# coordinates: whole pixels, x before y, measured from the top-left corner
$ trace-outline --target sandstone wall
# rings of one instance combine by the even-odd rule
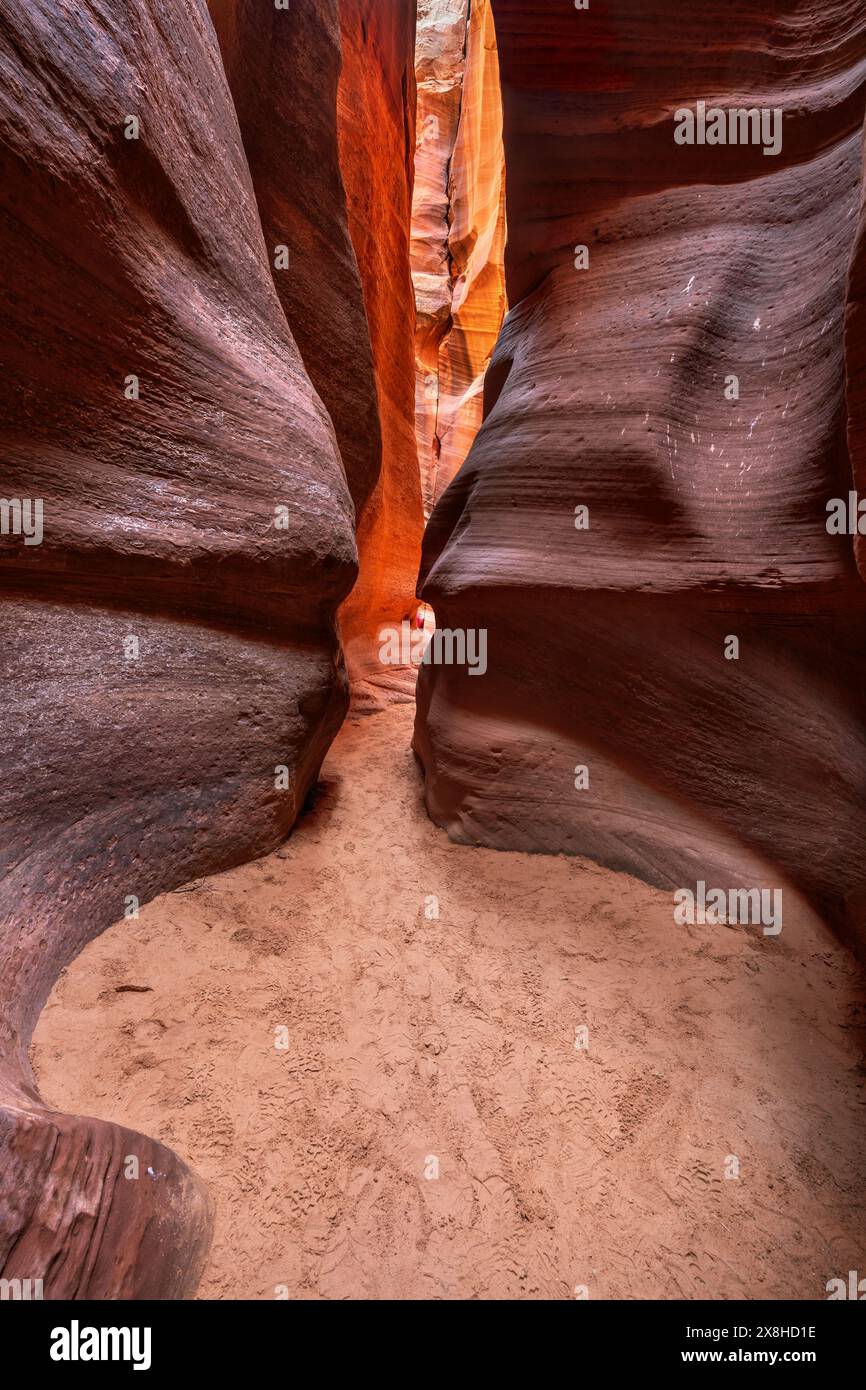
[[[347,704],[346,684],[333,619],[357,572],[353,509],[328,415],[312,385],[276,294],[252,182],[213,30],[203,5],[133,0],[120,11],[92,2],[61,6],[33,0],[6,9],[0,23],[3,261],[11,269],[2,297],[2,496],[43,500],[44,540],[35,546],[13,533],[0,538],[3,783],[0,846],[0,1271],[5,1277],[44,1278],[46,1297],[173,1297],[193,1290],[208,1241],[209,1204],[197,1181],[168,1149],[109,1123],[54,1113],[36,1094],[26,1057],[29,1033],[56,976],[89,938],[162,890],[273,848],[289,831]],[[333,168],[323,172],[323,199],[336,187]],[[128,1155],[139,1159],[139,1179],[124,1175]],[[338,258],[349,277],[352,259],[344,242]],[[286,790],[276,789],[276,766],[285,768]]]
[[[416,377],[415,402],[417,439],[425,512],[432,508],[439,454],[437,427],[440,388],[439,379],[440,353],[450,327],[453,286],[448,247],[450,201],[449,172],[460,121],[467,35],[469,0],[420,0],[415,65],[418,97],[416,130],[415,181],[412,214],[411,258],[416,318],[415,353]]]
[[[500,84],[494,25],[489,0],[421,0],[415,72],[419,91],[415,197],[413,202],[412,263],[416,302],[416,424],[425,508],[428,512],[462,465],[481,422],[483,378],[504,316],[505,187]]]
[[[466,465],[435,511],[425,541],[423,593],[443,626],[488,629],[488,675],[443,666],[422,672],[415,743],[426,767],[428,806],[454,837],[501,846],[582,853],[660,884],[795,882],[854,937],[863,935],[866,792],[864,600],[849,538],[828,535],[825,504],[852,485],[844,418],[846,296],[852,443],[857,450],[862,291],[847,284],[861,199],[866,16],[844,0],[787,13],[713,3],[690,10],[629,0],[615,10],[493,0],[503,83],[508,202],[508,315],[486,383],[485,422]],[[707,104],[784,109],[784,140],[777,157],[754,145],[688,146],[674,143],[676,110]],[[739,661],[724,658],[731,635],[740,638]],[[589,768],[589,788],[575,788],[577,766]],[[739,377],[739,398],[724,394],[730,373]]]
[[[394,693],[407,699],[412,686],[407,672],[383,668],[378,659],[380,627],[398,625],[413,614],[423,524],[416,452],[411,426],[412,339],[408,233],[413,171],[405,150],[414,124],[414,85],[407,61],[414,40],[414,0],[397,0],[384,7],[358,0],[316,0],[292,8],[291,18],[253,0],[209,0],[252,174],[278,295],[306,368],[332,419],[356,510],[360,566],[359,580],[341,612],[341,630],[357,705],[375,707]],[[289,266],[279,264],[279,247],[288,253]]]
[[[413,0],[340,0],[343,64],[338,97],[338,121],[341,165],[348,199],[349,227],[360,269],[370,333],[382,432],[382,465],[380,478],[358,522],[361,575],[339,618],[355,695],[361,703],[376,705],[393,694],[411,699],[412,675],[379,664],[379,630],[412,618],[417,607],[415,594],[423,521],[413,417],[414,379],[413,348],[414,303],[409,262],[409,230],[412,195],[415,97],[414,68],[415,9]]]
[[[866,175],[862,181],[857,233],[849,276],[845,330],[847,440],[852,469],[852,483],[861,499],[866,497]],[[855,540],[855,555],[861,577],[866,578],[866,542],[859,530]],[[864,151],[864,168],[866,168],[866,151]],[[862,530],[866,534],[866,521]]]
[[[349,232],[345,193],[340,166],[337,123],[337,93],[341,67],[339,0],[307,0],[282,12],[257,0],[209,0],[253,182],[277,292],[306,369],[333,422],[353,501],[359,513],[376,483],[381,465],[382,441],[371,348],[357,259]]]

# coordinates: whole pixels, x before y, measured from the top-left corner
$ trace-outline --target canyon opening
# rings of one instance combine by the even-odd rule
[[[862,1060],[866,926],[866,553],[859,521],[866,490],[866,11],[846,0],[762,3],[522,0],[4,0],[0,12],[3,283],[0,486],[2,825],[0,901],[0,1302],[510,1300],[699,1304],[816,1303],[866,1298]],[[99,1332],[64,1329],[57,1359],[115,1359]]]

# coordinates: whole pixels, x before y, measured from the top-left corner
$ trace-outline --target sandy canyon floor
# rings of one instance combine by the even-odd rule
[[[782,936],[764,939],[756,927],[675,927],[670,895],[586,862],[454,846],[424,814],[420,776],[410,751],[411,705],[346,724],[326,762],[319,794],[285,846],[265,859],[165,895],[91,944],[59,981],[36,1032],[32,1060],[46,1100],[154,1134],[185,1157],[209,1184],[216,1203],[216,1236],[200,1297],[273,1299],[281,1287],[293,1298],[573,1298],[585,1288],[590,1298],[824,1298],[827,1279],[866,1267],[863,1074],[858,1066],[864,1014],[863,982],[852,960],[808,910],[787,908]]]

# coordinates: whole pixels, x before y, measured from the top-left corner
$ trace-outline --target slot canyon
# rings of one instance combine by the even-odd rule
[[[3,264],[0,393],[0,738],[0,1277],[39,1282],[49,1300],[825,1300],[832,1280],[866,1268],[863,1143],[866,905],[866,485],[866,13],[861,0],[586,0],[0,0]]]

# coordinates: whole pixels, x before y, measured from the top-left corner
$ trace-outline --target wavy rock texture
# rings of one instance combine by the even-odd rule
[[[485,422],[465,467],[435,510],[426,538],[422,592],[445,627],[487,627],[489,670],[482,678],[452,665],[427,668],[420,683],[416,746],[425,764],[429,809],[454,837],[507,847],[583,853],[664,886],[795,881],[855,938],[864,937],[866,609],[849,539],[827,534],[825,505],[850,487],[851,467],[844,436],[844,319],[862,176],[866,16],[848,0],[798,7],[796,14],[712,3],[690,11],[629,1],[616,10],[494,0],[502,75],[508,193],[508,316],[486,381]],[[784,149],[774,158],[759,147],[676,145],[674,112],[703,98],[711,105],[784,108]],[[855,302],[848,314],[849,388],[856,433],[862,325]],[[725,399],[727,375],[739,376],[740,399]],[[589,767],[589,788],[575,790],[576,766]],[[577,245],[589,247],[589,269],[575,269]],[[739,661],[724,656],[730,635],[740,637]],[[576,507],[588,507],[589,529],[578,529]]]
[[[50,1112],[36,1094],[25,1053],[37,1015],[57,975],[89,939],[158,892],[273,848],[289,830],[345,709],[346,691],[333,617],[357,570],[352,507],[328,415],[310,383],[273,285],[254,193],[213,29],[203,5],[130,0],[122,14],[102,1],[55,5],[33,0],[6,9],[0,23],[3,257],[15,269],[2,300],[3,496],[44,499],[44,541],[30,547],[16,534],[0,538],[2,738],[8,764],[0,804],[3,881],[0,890],[0,1269],[5,1277],[44,1278],[46,1297],[176,1297],[194,1289],[209,1236],[208,1200],[197,1181],[168,1149],[114,1125]],[[138,1158],[140,1178],[127,1176],[127,1157]],[[276,790],[276,766],[285,767],[286,790]]]
[[[383,669],[378,660],[380,626],[397,624],[413,614],[423,524],[416,453],[411,432],[411,290],[407,244],[412,175],[405,148],[414,117],[414,91],[406,64],[415,31],[412,0],[398,0],[385,8],[352,0],[317,0],[281,13],[254,0],[210,0],[272,262],[279,246],[288,251],[289,267],[274,267],[274,284],[307,370],[332,419],[359,521],[360,577],[341,613],[341,625],[357,704],[379,705],[392,685],[401,696],[408,695],[407,673]]]
[[[337,123],[337,94],[341,63],[339,0],[308,0],[283,12],[254,0],[209,0],[251,173],[277,292],[308,373],[333,422],[351,493],[359,512],[376,483],[381,465],[382,442],[372,356],[358,265],[348,228],[346,197],[340,168]],[[288,258],[287,267],[273,265]],[[276,252],[284,246],[287,257]]]
[[[411,698],[414,674],[379,664],[379,631],[412,618],[417,608],[415,589],[424,524],[413,421],[414,379],[413,331],[414,303],[409,257],[409,232],[412,199],[415,92],[414,73],[415,9],[413,0],[340,0],[343,64],[338,97],[338,126],[341,164],[348,202],[349,227],[360,269],[370,333],[382,432],[382,466],[380,478],[358,522],[358,545],[362,559],[359,580],[340,613],[340,629],[357,702],[375,707],[391,696]]]
[[[850,270],[845,330],[846,374],[847,440],[852,467],[853,483],[860,499],[866,498],[866,176],[862,182],[858,231]],[[855,541],[855,555],[861,577],[866,578],[866,539],[858,532]],[[864,168],[866,168],[866,150],[864,150]]]
[[[504,273],[505,189],[500,82],[494,23],[488,0],[421,0],[416,55],[418,91],[418,135],[412,233],[412,261],[416,303],[416,425],[425,509],[428,513],[462,465],[481,423],[483,378],[506,310]]]
[[[416,429],[425,511],[430,512],[438,463],[439,359],[450,326],[453,285],[448,250],[450,196],[449,175],[460,119],[468,23],[469,0],[420,0],[415,58],[417,101],[415,180],[412,211],[411,261],[416,311],[415,359],[416,371]]]

